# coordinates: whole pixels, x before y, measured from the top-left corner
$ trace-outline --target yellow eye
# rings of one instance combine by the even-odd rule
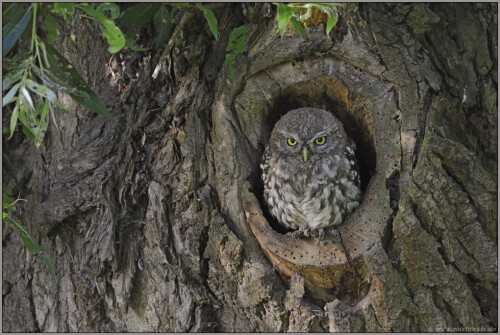
[[[326,142],[326,136],[323,136],[315,139],[315,143],[318,145],[324,145]]]
[[[287,141],[288,145],[290,146],[294,146],[298,143],[297,142],[294,138],[288,138]]]

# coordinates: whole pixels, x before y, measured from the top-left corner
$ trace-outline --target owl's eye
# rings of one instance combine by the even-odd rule
[[[288,145],[290,146],[294,146],[298,143],[297,142],[294,138],[288,138],[287,141]]]
[[[323,137],[316,138],[315,141],[316,144],[322,146],[320,145],[324,145],[326,142],[326,136],[321,136]]]

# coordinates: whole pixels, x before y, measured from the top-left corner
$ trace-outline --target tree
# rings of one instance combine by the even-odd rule
[[[52,260],[56,281],[4,223],[3,230],[3,331],[398,331],[494,331],[497,324],[497,3],[423,4],[347,4],[331,34],[324,34],[328,17],[316,10],[308,21],[309,38],[304,39],[290,26],[280,39],[275,7],[269,3],[229,4],[211,6],[218,23],[218,40],[214,38],[201,10],[180,11],[169,41],[156,50],[136,51],[126,48],[112,56],[98,26],[82,19],[75,44],[71,40],[70,22],[58,21],[60,33],[54,45],[75,65],[118,122],[96,115],[60,93],[61,102],[72,105],[72,111],[55,109],[58,131],[52,122],[39,149],[20,133],[2,143],[25,201],[16,213]],[[251,231],[256,223],[251,214],[264,219],[278,244],[286,239],[259,201],[262,190],[259,162],[273,125],[284,112],[298,106],[324,107],[339,116],[358,145],[357,156],[363,173],[364,200],[342,232],[343,268],[337,272],[317,275],[334,281],[334,288],[312,287],[305,272],[281,277],[283,263],[274,266],[263,251],[272,247],[258,243],[271,235]],[[234,55],[234,79],[225,61],[227,44],[234,27],[249,26],[244,53]],[[141,27],[137,43],[151,48],[156,33],[150,24]],[[15,187],[7,175],[4,165],[3,186]],[[275,255],[287,253],[285,243]]]

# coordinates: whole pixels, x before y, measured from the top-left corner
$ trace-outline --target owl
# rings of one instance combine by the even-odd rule
[[[276,124],[271,134],[269,144],[264,153],[261,166],[265,200],[273,216],[284,226],[295,231],[290,233],[295,240],[296,235],[318,236],[318,242],[324,233],[324,229],[342,224],[348,214],[358,207],[361,199],[359,170],[354,155],[355,144],[347,135],[341,122],[326,110],[311,108],[300,108],[288,112]]]

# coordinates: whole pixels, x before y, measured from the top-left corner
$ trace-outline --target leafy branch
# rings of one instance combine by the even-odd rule
[[[336,24],[339,17],[337,8],[343,5],[339,3],[272,3],[278,7],[278,11],[277,18],[280,31],[280,36],[283,37],[287,26],[290,21],[301,38],[307,38],[309,32],[306,21],[311,18],[313,8],[317,8],[328,16],[326,27],[326,34],[328,35]]]
[[[76,16],[75,7],[87,12],[102,25],[101,29],[107,34],[115,36],[117,27],[113,24],[114,28],[106,22],[112,22],[100,12],[82,5],[78,7],[68,3],[57,3],[52,5],[32,3],[26,12],[20,3],[4,4],[2,19],[8,23],[4,26],[2,45],[3,45],[4,67],[6,71],[3,75],[2,88],[3,95],[2,106],[11,112],[10,127],[2,129],[4,134],[9,133],[11,138],[20,120],[25,136],[34,140],[36,148],[40,146],[42,142],[49,123],[49,112],[57,129],[57,123],[55,119],[54,106],[69,110],[70,106],[61,103],[57,98],[56,91],[70,94],[73,99],[94,112],[109,119],[114,120],[102,101],[88,86],[74,66],[67,60],[49,43],[57,37],[57,26],[51,14],[59,14],[68,19],[72,19]],[[24,33],[27,37],[30,46],[28,51],[23,52],[23,45],[18,46],[18,53],[11,57],[4,58]],[[39,13],[45,17],[40,28],[48,30],[47,39],[42,39],[38,32],[37,21]],[[119,37],[108,38],[112,52],[118,50]],[[100,7],[113,13],[113,7]],[[15,11],[25,13],[24,15],[12,15]],[[31,32],[28,23],[31,19]]]
[[[51,14],[61,14],[66,20],[78,17],[75,8],[81,9],[98,21],[110,44],[110,51],[116,51],[121,48],[117,45],[120,41],[116,26],[101,13],[83,5],[77,7],[70,4],[44,4],[32,3],[27,9],[23,3],[2,3],[2,19],[4,23],[2,34],[2,58],[3,62],[2,79],[2,105],[4,113],[10,113],[10,127],[3,127],[2,134],[9,134],[11,139],[19,121],[26,136],[34,141],[36,148],[41,145],[49,123],[49,112],[52,117],[55,126],[58,131],[54,110],[54,106],[69,110],[70,106],[61,103],[58,99],[55,91],[67,93],[76,101],[93,111],[110,119],[114,119],[99,98],[88,86],[74,66],[49,44],[57,38],[57,26]],[[20,232],[20,238],[30,252],[34,252],[46,265],[51,276],[55,278],[50,258],[42,248],[34,242],[26,227],[11,216],[19,200],[14,200],[12,193],[8,188],[2,186],[2,220],[15,231]],[[117,17],[116,7],[101,4],[98,9],[111,12],[111,16]],[[39,27],[48,32],[45,40],[39,34]],[[45,17],[41,27],[37,26],[39,17]],[[17,50],[12,50],[17,43]],[[8,159],[3,155],[3,161]],[[75,40],[74,33],[71,38]]]
[[[51,45],[57,38],[58,28],[54,16],[60,16],[71,23],[70,37],[75,43],[78,35],[78,26],[81,18],[94,21],[108,42],[110,53],[115,53],[127,47],[135,51],[143,51],[148,49],[136,45],[132,39],[139,27],[153,19],[153,23],[158,32],[153,41],[156,48],[165,43],[170,36],[175,12],[192,6],[186,3],[163,4],[149,3],[142,3],[129,7],[123,14],[116,3],[102,3],[98,5],[86,3],[33,3],[28,5],[21,3],[2,3],[2,20],[4,24],[2,32],[2,106],[6,115],[10,114],[10,125],[3,128],[2,133],[10,139],[20,123],[23,133],[32,140],[37,148],[42,144],[51,116],[54,126],[58,129],[54,108],[70,109],[70,106],[62,103],[58,100],[56,92],[67,93],[78,103],[96,113],[116,122],[96,93],[92,91],[77,69]],[[14,201],[11,190],[3,187],[2,195],[3,211],[3,220],[15,231],[19,231],[22,239],[29,251],[34,252],[43,260],[52,276],[53,272],[50,259],[40,246],[34,243],[32,237],[21,223],[9,215],[15,210],[18,200]],[[218,40],[217,19],[211,10],[198,3],[197,7],[202,10],[214,37]],[[124,34],[116,22],[126,29]],[[45,32],[45,37],[41,37],[40,32]]]
[[[3,23],[2,36],[2,104],[4,115],[10,115],[10,123],[1,130],[10,139],[20,124],[24,134],[33,141],[37,148],[42,144],[51,118],[58,131],[54,108],[67,109],[71,106],[59,102],[56,92],[69,94],[76,102],[94,112],[116,122],[96,93],[92,91],[77,69],[51,45],[57,38],[58,28],[54,16],[58,16],[71,23],[70,37],[74,43],[77,39],[79,23],[81,18],[93,21],[106,39],[109,45],[108,52],[115,53],[127,47],[135,51],[143,51],[148,49],[135,44],[133,39],[141,26],[152,21],[156,31],[153,43],[155,49],[166,43],[172,34],[172,28],[175,23],[174,15],[179,11],[198,11],[202,12],[215,39],[219,40],[218,21],[212,10],[199,3],[194,5],[187,3],[141,3],[130,6],[122,4],[123,11],[114,3],[21,3],[2,3],[2,19]],[[326,31],[328,35],[338,21],[338,3],[277,3],[278,9],[277,19],[281,38],[290,22],[302,38],[307,38],[309,32],[306,22],[312,15],[312,9],[316,8],[328,15]],[[3,198],[3,220],[12,228],[21,233],[21,238],[29,250],[37,253],[47,265],[53,275],[51,261],[40,247],[35,244],[24,226],[9,216],[17,202],[13,200],[11,192],[4,187]],[[234,29],[231,33],[226,50],[225,64],[229,67],[230,78],[234,79],[236,56],[244,52],[250,28],[248,24]],[[253,16],[252,9],[249,5],[247,11]]]
[[[27,230],[27,227],[20,224],[19,220],[16,220],[11,217],[10,213],[16,210],[17,203],[23,199],[19,199],[14,200],[11,190],[7,188],[3,187],[2,194],[2,220],[6,223],[15,231],[19,232],[21,238],[23,242],[27,247],[28,251],[33,252],[41,259],[46,266],[48,271],[53,279],[55,279],[55,275],[53,270],[53,266],[49,256],[43,249],[41,246],[36,244],[31,236]]]

